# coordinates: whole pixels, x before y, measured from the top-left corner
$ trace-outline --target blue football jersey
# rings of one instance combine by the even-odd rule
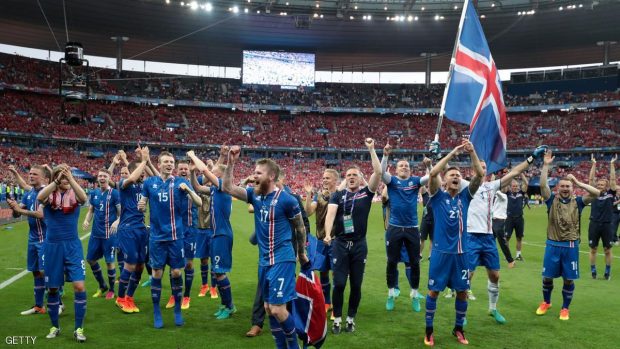
[[[402,179],[396,176],[392,176],[390,181],[387,185],[390,209],[389,224],[394,226],[403,227],[412,227],[418,225],[418,215],[417,211],[418,197],[421,177],[413,176],[406,179]]]
[[[29,229],[29,233],[28,242],[43,242],[45,238],[46,232],[46,227],[45,223],[43,219],[39,219],[32,217],[28,217]],[[42,188],[37,189],[33,187],[30,191],[26,192],[22,199],[21,203],[26,210],[33,211],[37,211],[40,204],[36,198],[39,192]]]
[[[447,191],[439,190],[430,198],[430,203],[432,204],[434,217],[434,229],[433,250],[446,253],[459,254],[466,252],[467,240],[467,214],[470,202],[473,198],[469,191],[469,185],[460,191],[454,198]]]
[[[91,233],[92,237],[109,239],[110,235],[110,227],[117,218],[117,205],[120,205],[120,200],[118,190],[110,188],[102,192],[101,189],[96,189],[91,192],[89,201],[94,211],[94,215],[92,229]]]
[[[256,195],[253,188],[246,188],[248,202],[254,206],[255,224],[255,228],[259,249],[259,266],[269,266],[277,263],[295,261],[296,259],[292,243],[291,241],[293,232],[291,227],[290,220],[301,212],[299,205],[296,199],[289,194],[281,190],[277,190],[266,195]]]
[[[226,193],[221,190],[222,184],[222,179],[218,177],[218,186],[211,186],[210,190],[212,194],[211,199],[211,217],[212,227],[214,231],[214,236],[218,236],[223,235],[233,237],[233,231],[230,222],[230,218],[232,207],[232,196]]]
[[[135,183],[128,185],[125,189],[123,186],[125,179],[121,179],[119,183],[120,192],[121,214],[121,218],[119,228],[123,228],[144,227],[144,213],[138,210],[137,205],[142,197],[142,191],[143,183]]]
[[[73,207],[66,207],[68,208],[58,207],[54,208],[48,201],[44,206],[44,220],[47,228],[46,233],[46,241],[53,242],[58,242],[76,239],[78,239],[78,221],[80,213],[80,204],[78,203]],[[58,195],[68,195],[67,193]]]
[[[180,239],[184,238],[185,228],[186,214],[188,194],[178,187],[184,182],[190,189],[189,183],[183,178],[171,176],[165,181],[159,176],[147,178],[143,184],[142,195],[149,200],[150,214],[150,239],[153,241],[168,241]]]

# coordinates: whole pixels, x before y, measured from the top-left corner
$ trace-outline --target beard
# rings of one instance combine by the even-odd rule
[[[256,182],[254,188],[254,190],[255,194],[262,195],[267,195],[269,190],[269,183],[265,181],[263,182]]]

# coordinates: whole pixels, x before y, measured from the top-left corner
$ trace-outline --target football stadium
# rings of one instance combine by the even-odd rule
[[[188,349],[197,348],[620,348],[617,314],[620,306],[615,247],[619,245],[620,191],[616,166],[620,147],[620,2],[606,0],[111,0],[4,0],[0,5],[0,319],[0,336],[7,347],[69,348],[73,346]]]

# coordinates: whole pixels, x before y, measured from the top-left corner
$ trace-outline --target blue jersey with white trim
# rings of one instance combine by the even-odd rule
[[[300,207],[296,199],[289,194],[282,190],[277,190],[266,195],[257,195],[252,187],[246,189],[248,202],[254,206],[255,224],[255,228],[259,249],[259,266],[268,266],[283,262],[294,262],[296,259],[292,243],[292,237],[293,231],[289,221],[301,212]]]
[[[125,189],[123,186],[125,179],[121,179],[118,186],[119,188],[121,208],[121,216],[119,228],[123,228],[144,227],[144,213],[138,210],[137,204],[142,197],[142,191],[143,183],[135,183],[129,184]]]
[[[467,240],[467,214],[470,202],[473,198],[469,191],[468,185],[460,191],[454,198],[447,191],[439,190],[429,198],[433,208],[434,222],[434,229],[433,250],[445,253],[460,254],[466,252]]]
[[[142,195],[148,199],[150,210],[150,239],[153,241],[170,241],[184,238],[185,228],[185,222],[186,218],[183,214],[183,210],[187,205],[188,194],[179,188],[182,183],[186,184],[189,189],[190,187],[189,183],[183,178],[171,176],[165,180],[158,176],[154,176],[145,180],[142,190]]]
[[[29,229],[29,233],[28,242],[43,242],[45,238],[46,232],[46,226],[44,220],[28,216]],[[40,204],[36,198],[38,194],[42,187],[37,189],[33,187],[30,191],[26,192],[22,199],[21,203],[24,208],[30,211],[38,211]]]
[[[212,185],[210,189],[211,193],[211,218],[212,228],[214,231],[214,236],[228,236],[232,238],[233,233],[230,221],[230,217],[232,208],[232,197],[230,194],[226,193],[221,190],[223,182],[221,178],[218,178],[218,186]]]
[[[418,225],[418,215],[417,211],[418,197],[421,177],[413,176],[406,179],[402,179],[396,176],[392,176],[390,181],[387,185],[388,195],[390,199],[389,203],[390,209],[389,224],[394,226],[403,227],[413,227]]]
[[[78,202],[73,207],[54,207],[53,208],[49,198],[44,206],[44,220],[47,228],[45,241],[56,242],[78,239],[78,221],[80,213],[80,208],[81,204]],[[58,192],[52,193],[51,196],[58,195],[60,196],[59,202],[62,202],[64,195],[70,195],[69,191],[74,190],[70,188],[68,192],[62,193]]]
[[[98,188],[90,193],[89,203],[93,208],[94,215],[91,236],[97,238],[103,238],[108,239],[110,236],[110,227],[117,218],[117,205],[120,205],[120,200],[118,190],[110,188],[108,190],[102,191]]]

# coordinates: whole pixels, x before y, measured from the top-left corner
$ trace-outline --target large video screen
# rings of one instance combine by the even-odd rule
[[[315,80],[315,55],[307,53],[275,52],[263,51],[243,51],[243,56],[242,79],[243,84],[277,85],[282,86],[314,86]]]

